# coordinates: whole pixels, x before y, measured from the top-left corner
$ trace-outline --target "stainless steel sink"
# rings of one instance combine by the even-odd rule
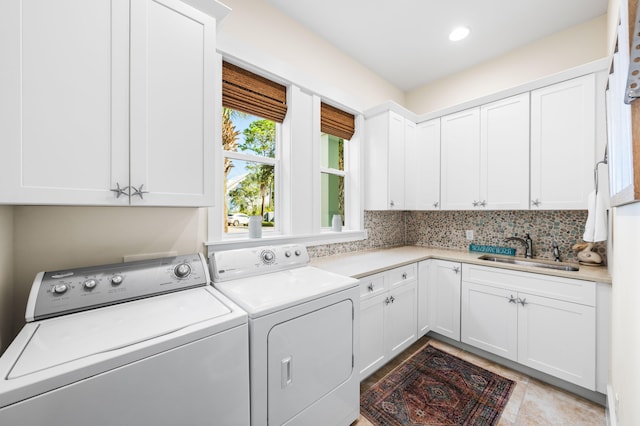
[[[489,255],[481,255],[479,259],[493,262],[526,266],[549,269],[565,271],[578,271],[579,267],[571,265],[560,263],[547,263],[530,259],[502,257]]]

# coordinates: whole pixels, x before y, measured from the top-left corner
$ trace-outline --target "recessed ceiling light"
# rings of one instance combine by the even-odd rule
[[[470,32],[469,28],[465,27],[459,27],[455,29],[450,33],[449,38],[452,41],[459,41],[465,38],[469,35]]]

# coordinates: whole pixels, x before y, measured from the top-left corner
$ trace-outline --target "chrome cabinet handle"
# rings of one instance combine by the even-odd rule
[[[390,296],[390,301],[392,304],[395,300],[396,299],[392,296]]]
[[[120,187],[118,182],[116,184],[116,188],[114,189],[109,189],[116,194],[116,198],[118,198],[122,195],[128,196],[131,195],[127,192],[130,187],[131,186],[127,186],[123,188]]]
[[[517,298],[516,298],[512,295],[510,295],[509,298],[509,303],[513,303],[516,304],[518,303]]]
[[[518,303],[520,303],[523,307],[527,304],[529,304],[526,302],[526,298],[520,299],[519,297],[518,299]]]
[[[535,200],[531,200],[531,204],[536,207],[540,206],[541,202],[537,197]]]
[[[395,206],[395,204],[393,200],[390,201],[390,206],[393,207]]]
[[[139,195],[140,199],[143,199],[143,194],[147,194],[148,192],[149,191],[144,191],[143,188],[144,184],[141,184],[139,188],[137,188],[133,186],[130,188],[133,188],[134,192],[135,193],[131,194],[132,197],[137,195],[138,197]]]
[[[367,288],[368,288],[369,293],[370,292],[373,292],[374,291],[374,287],[373,283],[370,283]]]
[[[454,267],[452,268],[455,273],[458,274],[460,272],[460,268],[456,266],[457,267]]]
[[[433,203],[433,207],[436,208],[439,206],[439,202],[437,201]]]
[[[486,200],[484,200],[479,203],[481,207],[486,207]]]
[[[407,274],[405,271],[402,275],[402,279],[405,280],[407,279]]]
[[[473,204],[474,207],[478,207],[479,203],[479,202],[474,200],[472,204]]]
[[[390,304],[391,302],[389,297],[387,297],[384,302],[385,302],[386,305]]]

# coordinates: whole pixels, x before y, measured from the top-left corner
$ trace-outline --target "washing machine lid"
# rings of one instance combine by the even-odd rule
[[[307,266],[298,268],[234,280],[214,283],[215,287],[245,310],[252,319],[283,309],[359,285],[357,279],[337,274],[314,267]]]
[[[206,287],[202,287],[148,298],[44,320],[37,322],[37,328],[25,346],[6,379],[14,379],[53,367],[97,354],[119,349],[171,333],[202,322],[218,318],[217,324],[223,322],[226,316],[232,314],[232,310],[222,302]]]

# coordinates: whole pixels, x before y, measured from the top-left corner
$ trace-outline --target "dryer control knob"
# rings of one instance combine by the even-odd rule
[[[122,275],[114,275],[111,279],[111,284],[115,286],[119,285],[123,282],[123,278]]]
[[[83,282],[83,287],[87,290],[91,290],[96,287],[97,283],[98,282],[94,279],[89,279]]]
[[[180,278],[184,278],[188,276],[191,272],[191,268],[189,264],[185,263],[181,263],[174,268],[174,272],[177,277]]]
[[[296,256],[300,256],[302,254],[301,250],[295,250],[295,254]]]
[[[52,292],[59,295],[64,293],[68,290],[68,286],[65,284],[58,284],[53,287]]]
[[[291,257],[291,252],[287,250],[285,253],[285,257],[287,257],[287,258]]]
[[[269,265],[274,263],[276,258],[276,256],[274,252],[270,250],[266,249],[268,250],[263,250],[260,254],[261,259],[263,263]]]

